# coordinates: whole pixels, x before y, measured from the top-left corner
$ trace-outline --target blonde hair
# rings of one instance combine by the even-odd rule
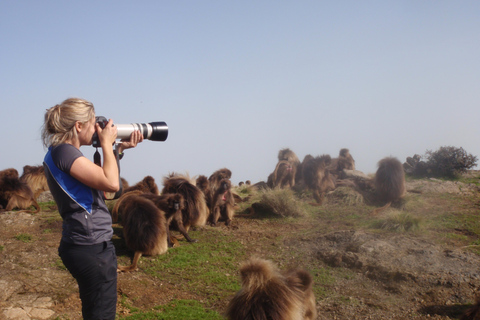
[[[84,124],[88,123],[95,116],[95,112],[93,104],[86,100],[78,98],[70,98],[46,110],[42,132],[42,139],[44,147],[54,146],[77,139],[77,131],[74,124],[78,121]]]

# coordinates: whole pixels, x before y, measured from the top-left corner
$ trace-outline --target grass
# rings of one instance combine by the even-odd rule
[[[372,233],[407,233],[413,236],[417,234],[434,239],[443,244],[451,242],[480,255],[480,211],[478,207],[478,199],[449,194],[408,194],[404,207],[391,209],[377,217],[369,215],[374,208],[342,194],[335,198],[329,198],[323,206],[310,206],[311,194],[307,191],[300,193],[279,189],[257,192],[247,187],[240,187],[235,190],[246,201],[241,203],[238,212],[246,210],[256,202],[264,211],[255,210],[258,215],[249,220],[251,233],[269,230],[249,240],[248,236],[236,237],[226,228],[208,228],[189,231],[190,237],[200,240],[195,245],[182,241],[179,247],[169,249],[166,254],[154,257],[142,257],[139,262],[139,271],[176,289],[174,297],[165,304],[159,304],[152,308],[146,308],[125,297],[119,302],[129,311],[127,315],[117,315],[119,319],[223,319],[221,314],[226,302],[240,287],[238,267],[249,256],[257,254],[275,261],[283,269],[294,263],[300,263],[312,274],[315,284],[313,289],[318,301],[329,297],[337,307],[359,303],[356,298],[336,293],[335,288],[340,282],[357,280],[362,277],[354,269],[326,267],[314,255],[306,256],[302,248],[288,245],[290,241],[313,243],[321,235],[340,230],[357,230]],[[130,255],[119,255],[119,264],[130,264]],[[17,240],[33,241],[27,237],[17,235]],[[60,260],[55,267],[64,268]],[[183,292],[189,298],[181,299]],[[49,219],[54,222],[54,214]]]
[[[149,262],[144,268],[145,272],[156,277],[162,277],[165,273],[169,273],[169,281],[176,283],[182,283],[183,289],[201,296],[206,296],[211,303],[224,299],[232,292],[239,289],[237,274],[238,265],[245,255],[244,247],[228,234],[224,234],[213,229],[209,237],[215,239],[215,241],[207,240],[203,232],[191,232],[192,236],[200,241],[194,245],[184,245],[170,250],[165,254]]]
[[[20,233],[15,236],[15,239],[21,241],[25,243],[29,243],[29,242],[33,241],[33,236],[29,234],[25,233]]]
[[[153,319],[170,320],[174,320],[178,319],[191,320],[203,319],[208,320],[219,320],[224,319],[222,315],[214,311],[204,309],[202,305],[198,301],[188,300],[175,300],[164,306],[159,306],[148,312],[141,312],[131,315],[122,319],[133,320]]]
[[[276,188],[274,189],[260,190],[253,198],[253,201],[259,203],[266,211],[274,214],[281,217],[304,217],[307,213],[304,202],[298,200],[294,192],[290,189],[284,189]]]
[[[406,212],[395,212],[389,215],[382,219],[373,223],[374,227],[389,231],[399,232],[403,232],[416,231],[420,229],[421,218],[415,217],[410,214]]]

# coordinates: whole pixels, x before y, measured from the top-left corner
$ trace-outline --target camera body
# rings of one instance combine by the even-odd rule
[[[133,131],[138,130],[143,134],[144,139],[155,141],[165,141],[168,136],[168,127],[166,123],[162,121],[156,121],[158,122],[142,123],[120,124],[114,124],[117,128],[117,139],[128,139]],[[108,122],[108,121],[105,117],[101,116],[97,116],[95,120],[100,126],[103,130]],[[98,134],[95,132],[92,138],[92,147],[100,147],[100,142],[98,138]]]

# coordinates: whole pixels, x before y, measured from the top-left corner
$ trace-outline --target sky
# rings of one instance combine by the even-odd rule
[[[21,175],[24,165],[41,165],[46,151],[40,139],[45,110],[71,97],[85,98],[93,103],[97,114],[122,124],[164,121],[168,124],[169,137],[165,142],[145,141],[136,148],[127,150],[121,162],[121,175],[132,185],[150,174],[161,186],[163,177],[172,172],[208,176],[218,169],[227,168],[232,171],[232,182],[265,180],[276,166],[278,151],[289,147],[301,160],[308,154],[337,156],[340,148],[348,148],[355,160],[357,169],[368,174],[376,171],[378,161],[387,156],[397,157],[403,164],[406,157],[447,146],[461,147],[474,156],[480,156],[480,1],[423,0],[407,1],[271,1],[138,1],[108,0],[102,1],[0,0],[0,110],[2,143],[0,169],[16,168]],[[84,146],[80,149],[86,157],[93,158],[94,147]]]

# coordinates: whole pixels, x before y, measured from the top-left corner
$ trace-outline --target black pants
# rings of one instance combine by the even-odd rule
[[[75,245],[66,243],[62,241],[59,248],[59,255],[68,270],[77,281],[79,288],[80,296],[82,303],[82,312],[83,318],[87,320],[114,319],[116,314],[117,290],[117,263],[115,249],[111,241],[101,243],[94,245]]]

